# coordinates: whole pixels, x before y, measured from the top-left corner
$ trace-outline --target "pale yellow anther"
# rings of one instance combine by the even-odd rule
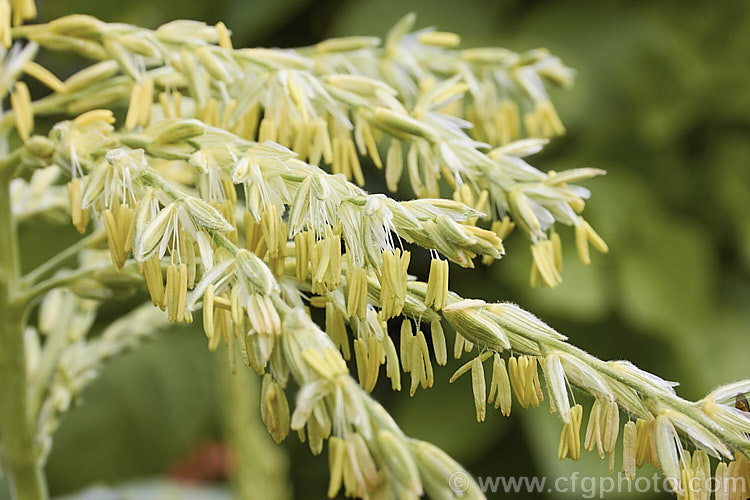
[[[169,265],[167,269],[166,290],[165,303],[166,301],[166,308],[168,315],[168,320],[172,322],[178,322],[178,315],[177,311],[179,298],[179,272],[176,264],[172,262]]]
[[[317,118],[311,126],[313,134],[309,148],[308,161],[314,165],[320,165],[322,160],[328,163],[332,163],[332,149],[331,140],[329,135],[327,122],[321,118]]]
[[[486,417],[486,406],[487,402],[486,387],[484,368],[482,362],[478,356],[471,363],[472,383],[472,387],[474,399],[477,422],[483,422]]]
[[[361,339],[355,339],[353,344],[354,348],[358,376],[360,384],[366,392],[371,392],[376,385],[379,373],[380,357],[380,344],[375,337],[370,337],[368,341]]]
[[[400,391],[401,389],[401,378],[399,364],[399,358],[394,345],[393,341],[389,335],[385,335],[383,346],[384,344],[386,363],[386,375],[391,381],[391,386],[393,390]]]
[[[418,38],[419,43],[426,45],[440,47],[450,48],[458,46],[461,40],[459,35],[450,32],[428,31],[420,34]]]
[[[497,128],[498,139],[498,143],[502,145],[520,138],[520,114],[518,106],[515,101],[505,99],[500,102],[498,110],[495,115],[495,124]]]
[[[108,245],[112,261],[118,271],[121,271],[131,250],[132,244],[133,225],[134,221],[133,216],[133,209],[126,204],[122,204],[112,209],[107,209],[103,212]]]
[[[296,276],[299,283],[304,283],[307,279],[309,262],[310,260],[310,241],[311,233],[307,231],[296,234],[294,239],[295,253]]]
[[[623,432],[623,471],[626,477],[631,480],[635,479],[636,473],[637,434],[636,425],[634,421],[629,421],[624,425]]]
[[[694,500],[710,500],[710,496],[711,490],[710,486],[711,476],[711,466],[708,454],[703,450],[696,450],[693,454],[691,463],[693,480],[692,484],[694,487],[692,492]]]
[[[402,175],[404,161],[403,160],[403,154],[401,144],[398,139],[392,139],[387,153],[385,173],[386,185],[389,191],[396,192],[398,188],[398,184]]]
[[[204,332],[210,342],[215,335],[214,320],[214,284],[209,284],[206,288],[203,299],[203,313],[202,315]]]
[[[173,102],[173,111],[175,117],[182,117],[182,95],[179,91],[175,91],[172,96]]]
[[[24,82],[16,81],[14,90],[10,96],[10,102],[14,117],[17,131],[22,140],[27,140],[33,132],[34,124],[34,118],[31,100],[28,88]]]
[[[34,78],[52,90],[59,93],[65,92],[65,84],[51,72],[34,61],[28,61],[23,64],[23,69],[25,73]]]
[[[313,293],[321,294],[334,289],[338,286],[341,278],[341,239],[340,235],[333,233],[329,233],[325,238],[314,243],[311,248],[312,288]]]
[[[279,244],[279,235],[281,223],[281,219],[278,210],[274,204],[266,207],[261,216],[261,225],[262,234],[268,253],[272,257],[276,257],[280,251]]]
[[[161,262],[158,255],[156,253],[142,262],[142,272],[144,276],[151,299],[154,305],[164,310],[166,306],[165,301],[165,295],[164,284],[161,267]],[[213,284],[209,286],[213,291]],[[211,308],[211,314],[213,314],[213,308]],[[210,297],[213,297],[212,292]]]
[[[231,97],[226,103],[221,113],[221,117],[219,121],[219,126],[224,129],[229,130],[232,128],[233,123],[232,119],[235,110],[237,106],[237,100]]]
[[[560,271],[557,264],[559,259],[553,242],[549,240],[543,240],[531,245],[531,250],[533,258],[534,267],[533,269],[537,270],[542,279],[542,284],[549,287],[557,287],[562,281]],[[534,281],[532,273],[532,282]]]
[[[13,0],[13,6],[12,10],[13,14],[13,26],[18,26],[22,24],[24,20],[32,19],[37,16],[37,9],[34,0]]]
[[[345,442],[336,436],[329,438],[329,466],[330,476],[328,489],[327,493],[329,498],[335,498],[341,488],[345,466],[347,454],[347,447]]]
[[[413,332],[411,320],[405,318],[401,323],[400,334],[400,344],[401,362],[402,368],[405,373],[409,373],[411,370],[411,363],[412,357],[411,353]]]
[[[558,456],[561,461],[568,457],[576,461],[580,456],[581,447],[580,438],[580,430],[582,415],[582,405],[576,405],[570,409],[570,422],[565,424],[561,433]]]
[[[64,88],[65,92],[69,93],[86,88],[93,84],[106,79],[116,74],[119,69],[117,62],[112,60],[107,60],[92,65],[70,76],[64,83]]]
[[[438,365],[443,366],[447,364],[447,349],[444,331],[440,321],[436,320],[431,323],[431,331],[432,343],[436,361]]]
[[[544,101],[537,103],[535,111],[536,111],[542,131],[543,137],[550,137],[562,135],[565,133],[565,129],[555,109],[550,101]]]
[[[584,440],[584,445],[585,449],[591,451],[596,447],[600,459],[605,457],[602,436],[602,432],[604,425],[603,420],[603,413],[606,409],[601,399],[596,399],[593,405],[590,413]]]
[[[160,92],[158,97],[159,103],[161,107],[164,118],[174,118],[173,111],[170,107],[169,97],[166,92]]]
[[[421,386],[425,389],[434,385],[434,373],[425,336],[422,331],[418,331],[415,340],[413,341],[414,345],[414,349],[419,349],[423,360],[424,372],[424,376],[422,380]]]
[[[365,145],[368,153],[374,164],[378,169],[382,168],[382,161],[380,157],[375,138],[372,131],[371,127],[365,122],[362,128],[362,132],[364,137]]]
[[[231,303],[227,310],[217,308],[214,313],[214,335],[209,341],[209,350],[214,352],[222,342],[222,340],[226,342],[228,338],[231,312]],[[229,304],[230,300],[225,297],[220,297]],[[219,298],[219,297],[215,297],[215,301]]]
[[[445,304],[448,291],[449,266],[447,260],[436,259],[432,259],[430,269],[428,280],[427,289],[424,302],[428,307],[432,307],[436,310],[441,310]]]
[[[593,245],[595,249],[602,253],[607,253],[609,249],[606,243],[582,217],[578,217],[575,227],[575,234],[577,251],[582,262],[587,265],[591,262],[588,244],[590,243]]]
[[[636,437],[637,441],[636,466],[640,467],[645,463],[649,463],[655,466],[659,465],[658,455],[656,451],[655,438],[654,420],[648,420],[638,419],[636,422]]]
[[[453,354],[455,359],[460,359],[464,351],[466,340],[460,333],[456,332],[455,334]]]
[[[261,122],[260,125],[258,141],[261,142],[269,141],[276,142],[278,135],[276,122],[268,118],[264,118]]]
[[[215,25],[218,41],[218,45],[222,48],[228,50],[232,50],[232,44],[229,30],[223,22],[220,22]]]
[[[150,124],[152,107],[154,99],[154,82],[152,78],[146,78],[143,83],[139,97],[138,104],[138,108],[139,124],[144,127],[146,127]]]
[[[219,120],[218,101],[214,98],[209,98],[204,107],[198,112],[199,119],[208,125],[213,126],[217,126]]]
[[[731,477],[729,474],[728,465],[722,461],[717,464],[714,476],[715,483],[715,500],[730,500],[732,492],[731,489]]]
[[[524,408],[538,406],[543,399],[543,396],[538,378],[537,363],[536,357],[532,356],[521,356],[517,357],[510,356],[508,363],[509,376],[512,388],[520,405]]]
[[[584,221],[584,224],[589,242],[601,253],[608,253],[609,249],[607,244],[591,226],[588,222]]]
[[[98,122],[103,122],[111,125],[115,123],[116,119],[112,111],[107,109],[96,109],[84,113],[80,115],[73,120],[74,124],[79,127],[84,127],[87,125]]]
[[[132,130],[137,126],[140,121],[140,108],[139,104],[142,91],[142,83],[134,83],[131,91],[129,108],[126,115],[125,126],[125,130]]]
[[[81,178],[75,177],[67,184],[67,189],[71,219],[74,226],[82,235],[85,231],[88,223],[89,215],[89,210],[82,207],[82,187]]]
[[[178,282],[176,292],[178,293],[176,302],[177,312],[177,321],[183,323],[192,323],[192,315],[187,309],[188,273],[186,263],[181,263],[178,268]]]
[[[333,342],[336,347],[340,350],[344,359],[349,360],[351,356],[348,337],[344,315],[332,301],[326,299],[325,308],[325,328],[326,332]]]
[[[381,255],[383,263],[380,272],[379,278],[381,286],[380,296],[381,308],[381,312],[386,320],[400,314],[405,303],[408,271],[407,273],[410,257],[410,252],[397,249],[393,251],[389,250],[384,250]]]
[[[11,8],[9,0],[0,0],[0,41],[6,49],[10,48],[12,42],[11,19]]]
[[[509,416],[511,412],[512,398],[510,382],[505,362],[499,354],[495,353],[493,357],[493,372],[488,400],[491,404],[494,401],[495,410],[499,408],[503,416]]]
[[[327,348],[324,352],[320,353],[311,349],[306,350],[302,352],[302,357],[313,370],[320,376],[328,380],[333,381],[337,378],[348,373],[346,365],[341,358],[340,354],[332,348]]]
[[[553,232],[550,237],[554,265],[558,273],[561,274],[563,270],[563,262],[562,245],[560,236],[558,232]]]
[[[367,309],[367,271],[361,268],[355,267],[346,271],[348,292],[347,299],[347,313],[350,318],[358,317],[362,322],[366,319]]]
[[[538,218],[530,206],[528,198],[524,193],[522,187],[516,186],[511,191],[509,195],[509,202],[514,211],[518,215],[519,221],[532,232],[537,233],[541,231],[541,225]]]

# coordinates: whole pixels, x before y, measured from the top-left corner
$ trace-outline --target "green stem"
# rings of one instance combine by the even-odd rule
[[[5,157],[0,160],[0,176],[11,178],[14,174],[16,169],[22,160],[22,155],[24,151],[24,147],[19,147]]]
[[[105,234],[104,229],[99,229],[94,232],[79,240],[49,259],[27,274],[22,279],[24,284],[28,286],[32,285],[45,276],[63,265],[71,258],[87,247],[104,240]]]
[[[25,307],[31,304],[33,300],[51,290],[69,285],[79,279],[88,277],[94,274],[98,271],[109,269],[112,267],[111,263],[104,263],[74,270],[68,273],[52,277],[41,282],[26,290],[15,298],[14,304],[20,307]]]
[[[34,443],[33,425],[28,412],[26,355],[23,336],[25,307],[17,305],[15,298],[19,284],[20,260],[16,226],[12,216],[10,198],[10,176],[8,171],[3,171],[0,176],[0,433],[11,476],[11,490],[14,498],[21,500],[47,499],[46,485]]]

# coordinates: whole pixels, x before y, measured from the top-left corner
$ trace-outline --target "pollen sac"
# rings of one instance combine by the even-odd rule
[[[406,298],[408,267],[410,259],[410,252],[397,249],[394,251],[385,250],[382,254],[382,259],[383,263],[379,277],[381,288],[380,294],[381,310],[384,319],[388,319],[401,314]]]
[[[580,430],[582,415],[582,405],[576,405],[570,409],[570,421],[564,424],[560,439],[560,443],[558,451],[558,456],[561,461],[566,458],[570,458],[577,461],[580,456],[581,447],[580,444]]]
[[[267,374],[263,377],[261,392],[261,418],[269,433],[277,444],[283,441],[288,434],[290,422],[290,415],[289,408],[285,393],[282,387],[275,381],[271,375]]]
[[[72,223],[79,233],[83,234],[86,230],[89,218],[89,210],[82,207],[81,178],[74,178],[68,183],[67,188],[69,203],[69,207]]]
[[[124,265],[131,250],[133,241],[133,209],[126,204],[118,205],[114,210],[107,209],[103,212],[108,245],[113,263],[118,271],[122,271]]]
[[[432,259],[430,269],[427,288],[427,292],[425,298],[425,305],[434,307],[437,310],[442,309],[445,304],[448,291],[448,262],[438,259]]]
[[[334,233],[329,233],[326,237],[316,242],[312,245],[311,252],[312,288],[313,293],[322,294],[333,290],[339,285],[341,277],[341,239],[339,235]]]

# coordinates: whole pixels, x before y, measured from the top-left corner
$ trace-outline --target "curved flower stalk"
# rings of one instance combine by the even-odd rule
[[[84,193],[106,193],[106,189],[94,189],[101,169],[123,168],[133,172],[128,176],[112,176],[113,191],[133,200],[135,216],[134,256],[143,262],[171,254],[166,286],[162,285],[161,266],[144,271],[155,303],[167,308],[173,321],[192,321],[190,309],[203,302],[203,324],[213,349],[223,340],[259,373],[271,372],[275,396],[267,403],[276,405],[289,371],[303,386],[297,410],[306,415],[302,421],[289,417],[289,426],[317,433],[310,447],[317,452],[329,433],[342,440],[348,430],[361,434],[373,456],[377,456],[361,414],[346,415],[339,425],[318,413],[310,425],[314,403],[333,400],[326,412],[341,412],[340,406],[363,404],[331,396],[339,384],[352,384],[343,360],[351,355],[345,323],[351,328],[359,382],[366,392],[375,388],[381,363],[395,390],[401,388],[401,371],[412,374],[410,393],[433,384],[434,376],[426,335],[405,320],[398,352],[384,322],[400,315],[430,326],[434,358],[439,365],[448,360],[441,316],[456,332],[455,356],[478,347],[479,355],[458,371],[454,378],[471,370],[478,418],[483,421],[488,401],[509,414],[512,392],[522,407],[537,406],[545,399],[537,367],[542,365],[552,409],[564,423],[559,457],[579,457],[582,409],[571,404],[568,386],[576,386],[595,397],[583,447],[609,454],[612,467],[619,434],[620,408],[633,418],[622,454],[627,464],[660,463],[678,492],[686,474],[704,473],[703,452],[731,461],[735,451],[740,465],[750,443],[744,434],[750,419],[726,406],[727,395],[712,396],[698,404],[677,398],[671,384],[623,362],[603,362],[564,342],[566,338],[517,306],[462,299],[447,290],[447,273],[436,260],[428,284],[407,280],[408,254],[392,247],[391,232],[437,250],[448,243],[460,250],[463,238],[471,255],[500,252],[499,241],[482,248],[467,238],[468,223],[430,227],[418,221],[467,221],[477,213],[455,202],[428,200],[401,203],[366,194],[343,179],[293,159],[289,150],[269,144],[256,145],[196,122],[168,120],[159,127],[145,129],[138,139],[149,150],[150,136],[163,137],[153,155],[126,149],[132,135],[108,133],[113,138],[108,155],[84,148],[75,151],[84,177],[82,201],[84,208],[108,211],[106,201]],[[162,148],[179,154],[207,178],[196,185],[211,186],[207,173],[211,167],[219,187],[231,182],[244,186],[251,163],[259,170],[245,195],[250,207],[257,201],[257,220],[249,208],[244,217],[246,251],[232,241],[242,242],[229,221],[235,208],[224,210],[227,216],[172,185],[150,164],[159,162]],[[288,339],[315,325],[297,310],[303,305],[297,287],[321,296],[310,303],[325,307],[327,334],[312,352],[310,344],[289,348]],[[105,115],[95,112],[55,128],[51,158],[74,171],[65,139],[75,129],[108,125]],[[701,471],[692,470],[677,432],[694,442]],[[494,357],[489,401],[485,392],[483,361]],[[287,421],[266,421],[273,436],[284,438]],[[358,494],[376,486],[364,480],[346,491]],[[192,259],[181,256],[178,242],[195,252]],[[217,206],[238,200],[207,196]],[[506,349],[516,353],[506,360],[499,355]],[[189,299],[187,289],[201,275]],[[133,179],[124,189],[117,179]],[[205,234],[208,241],[201,245],[196,234]],[[276,206],[289,209],[282,219]],[[481,235],[494,233],[474,228]],[[171,144],[164,137],[180,139]],[[277,407],[267,414],[279,415]]]
[[[494,358],[490,396],[506,415],[510,410],[510,393],[514,392],[521,407],[538,406],[544,398],[538,379],[538,364],[542,368],[550,401],[550,410],[558,415],[564,424],[560,447],[560,458],[578,458],[580,451],[581,408],[572,404],[570,387],[575,387],[594,397],[584,441],[585,449],[597,449],[600,456],[610,453],[610,471],[614,470],[615,450],[620,428],[619,412],[623,411],[628,417],[622,441],[624,470],[630,478],[635,476],[635,467],[646,463],[661,466],[675,491],[707,494],[711,473],[708,469],[708,455],[720,460],[716,475],[721,477],[727,459],[734,476],[747,479],[750,444],[747,432],[750,414],[734,408],[736,395],[744,398],[749,382],[745,381],[719,388],[699,402],[689,402],[676,395],[673,383],[641,370],[626,361],[602,361],[567,343],[564,337],[532,315],[509,303],[490,304],[475,299],[465,300],[450,292],[441,316],[456,329],[456,358],[462,354],[461,344],[467,341],[479,347],[478,356],[458,370],[454,379],[490,358]],[[477,416],[482,420],[484,405],[483,384],[474,383],[475,401],[480,401]],[[429,285],[414,282],[408,286],[416,299],[426,296]],[[696,448],[692,461],[680,435]],[[506,363],[499,355],[509,348],[513,353]],[[700,475],[707,481],[692,483],[691,478]],[[484,371],[482,367],[480,376],[483,382]]]
[[[394,192],[405,169],[413,192],[420,197],[439,197],[441,177],[454,191],[454,197],[486,213],[504,237],[512,226],[501,221],[508,215],[532,240],[536,274],[541,275],[543,285],[556,286],[561,280],[547,258],[555,242],[554,222],[575,226],[584,243],[588,232],[597,249],[607,252],[605,244],[579,215],[589,191],[567,184],[604,173],[596,169],[579,169],[561,174],[540,172],[522,158],[540,150],[545,141],[535,140],[508,144],[485,153],[489,145],[470,138],[465,130],[473,125],[456,114],[457,104],[469,94],[477,103],[469,114],[498,109],[488,104],[488,84],[478,84],[480,76],[503,87],[502,93],[532,100],[535,111],[526,115],[526,122],[558,122],[541,80],[568,82],[570,74],[556,58],[539,53],[524,56],[478,48],[457,53],[435,45],[439,39],[451,36],[425,31],[406,36],[414,20],[410,15],[395,26],[380,49],[372,38],[335,39],[301,50],[233,49],[224,25],[213,28],[200,23],[174,22],[152,31],[125,25],[110,25],[85,16],[71,16],[43,25],[22,27],[15,32],[49,48],[76,50],[101,61],[62,82],[30,63],[23,68],[56,92],[31,104],[35,114],[58,113],[61,108],[75,114],[97,107],[131,101],[125,129],[148,125],[151,117],[194,116],[208,124],[220,126],[248,139],[271,140],[293,149],[301,160],[330,165],[333,173],[341,173],[361,185],[365,182],[359,155],[370,156],[376,167],[384,166],[388,188]],[[382,68],[383,74],[361,74],[356,67]],[[581,259],[588,264],[588,249],[581,247]],[[486,123],[471,130],[488,130],[495,126]],[[407,61],[414,61],[411,72],[404,73]],[[406,82],[421,89],[414,96]],[[333,72],[343,65],[352,71]],[[160,106],[151,110],[157,95]],[[494,145],[509,142],[490,140]],[[0,125],[9,123],[9,114]]]
[[[455,330],[454,356],[457,360],[465,353],[475,351],[475,356],[455,372],[451,382],[470,372],[478,421],[485,419],[488,404],[492,404],[506,416],[511,412],[513,395],[522,408],[539,406],[545,400],[545,392],[540,381],[540,367],[551,409],[564,422],[559,451],[560,459],[571,458],[577,460],[581,453],[582,407],[571,402],[573,386],[594,398],[584,435],[583,448],[596,451],[603,459],[608,453],[611,473],[620,447],[624,473],[631,478],[635,477],[636,469],[646,463],[662,468],[673,490],[683,495],[707,495],[715,483],[719,493],[742,495],[750,472],[748,432],[750,421],[744,402],[750,382],[741,381],[717,389],[698,402],[687,401],[676,395],[673,383],[643,371],[626,361],[602,361],[566,342],[566,338],[529,313],[510,303],[489,304],[477,299],[465,299],[446,291],[443,308],[425,306],[437,283],[409,281],[403,314],[399,355],[402,372],[411,374],[411,395],[421,386],[425,389],[434,383],[433,361],[445,366],[447,359],[443,319]],[[328,299],[311,302],[326,309],[326,324],[330,334],[348,357],[346,323],[352,330],[360,384],[371,391],[378,379],[380,363],[368,364],[369,357],[355,348],[363,341],[362,326],[356,317],[347,317],[347,304],[342,297],[329,294]],[[385,352],[386,373],[395,389],[400,389],[399,363],[390,339],[383,329],[375,328],[376,345],[368,345],[369,351]],[[375,308],[383,292],[379,282],[372,276],[368,281],[368,294]],[[485,382],[484,363],[492,359],[492,376],[489,385]],[[432,353],[420,325],[429,325]],[[711,472],[709,457],[719,459],[715,471]],[[624,424],[620,423],[621,412],[628,417]],[[691,455],[686,442],[696,449]]]
[[[514,396],[522,408],[539,406],[548,395],[551,409],[563,422],[559,458],[579,458],[583,407],[570,398],[572,386],[594,397],[582,446],[614,459],[622,426],[623,465],[630,478],[642,463],[659,464],[679,494],[695,493],[693,478],[711,478],[709,455],[721,460],[713,476],[725,480],[748,476],[750,416],[736,407],[750,390],[748,381],[722,387],[697,403],[678,398],[672,384],[622,361],[604,362],[567,343],[565,337],[516,305],[461,298],[449,290],[449,261],[468,268],[479,258],[488,263],[503,256],[502,240],[517,226],[532,239],[533,279],[551,287],[560,282],[561,246],[555,222],[574,226],[581,260],[589,261],[589,243],[602,252],[608,247],[580,215],[589,192],[574,183],[603,173],[595,168],[543,173],[523,160],[544,146],[541,138],[520,139],[519,104],[523,109],[526,135],[550,135],[562,131],[541,80],[565,83],[572,75],[557,59],[540,52],[523,55],[488,49],[454,50],[456,35],[427,31],[409,34],[414,18],[406,17],[389,34],[382,48],[371,38],[337,39],[299,50],[233,49],[226,27],[180,20],[153,31],[72,15],[44,25],[7,27],[8,9],[0,12],[0,33],[33,42],[6,54],[0,73],[0,90],[11,93],[11,111],[0,118],[4,138],[14,126],[23,145],[0,160],[0,236],[10,243],[0,248],[0,315],[11,319],[0,327],[0,339],[17,357],[1,357],[0,368],[14,386],[3,392],[3,437],[21,490],[34,499],[45,495],[38,473],[59,415],[93,374],[94,365],[136,341],[118,322],[97,341],[79,342],[97,304],[117,290],[146,286],[154,308],[137,310],[129,320],[145,323],[161,308],[170,322],[190,323],[199,309],[211,351],[225,342],[233,371],[239,360],[262,376],[261,417],[274,440],[281,441],[294,429],[317,455],[328,439],[331,498],[339,492],[366,498],[483,498],[473,480],[463,492],[454,491],[448,479],[462,467],[435,446],[407,437],[368,393],[376,387],[382,365],[392,388],[399,391],[408,372],[410,394],[434,385],[434,362],[445,366],[449,351],[445,330],[455,330],[454,357],[477,350],[452,378],[471,372],[477,419],[484,420],[489,402],[508,416]],[[66,210],[83,239],[25,276],[21,276],[14,224],[33,215],[54,215]],[[363,156],[385,169],[387,184],[394,191],[405,167],[418,200],[400,202],[361,190]],[[38,47],[76,51],[98,62],[63,81],[32,61]],[[429,249],[433,258],[427,284],[409,276],[410,253],[403,241]],[[38,331],[48,336],[42,347],[33,328],[20,343],[29,307],[43,297]],[[74,119],[58,123],[46,137],[34,135],[34,118],[40,115],[75,115]],[[46,83],[52,93],[34,102],[19,77],[23,73]],[[325,330],[314,323],[305,305],[326,308]],[[301,387],[292,410],[285,394],[290,377]],[[126,105],[129,111],[119,128],[111,108]],[[388,320],[400,321],[398,346],[388,332]],[[71,318],[51,326],[52,311],[70,311]],[[19,21],[31,13],[21,0],[12,5]],[[440,176],[453,191],[452,200],[441,199]],[[492,357],[493,377],[487,386],[484,363]],[[106,241],[109,260],[93,249]],[[59,271],[77,255],[79,268]],[[352,354],[358,382],[348,372]],[[40,416],[32,430],[26,415]]]

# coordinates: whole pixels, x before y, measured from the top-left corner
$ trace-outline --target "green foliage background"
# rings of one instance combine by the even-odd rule
[[[553,97],[569,133],[531,161],[540,168],[558,170],[582,166],[604,167],[609,175],[586,184],[594,192],[586,215],[610,245],[611,252],[584,268],[567,245],[563,285],[553,290],[528,288],[529,243],[518,234],[507,242],[508,256],[486,272],[453,271],[451,288],[465,296],[514,300],[566,334],[577,344],[606,359],[625,358],[667,379],[681,381],[680,394],[695,400],[717,384],[747,377],[750,351],[750,97],[747,87],[750,76],[750,4],[741,0],[721,3],[647,2],[436,0],[252,0],[131,0],[127,3],[97,0],[38,0],[41,20],[71,13],[88,13],[107,20],[154,27],[175,17],[227,22],[236,45],[291,46],[313,43],[329,36],[360,34],[382,35],[406,11],[417,11],[419,28],[432,25],[462,34],[463,46],[498,45],[520,51],[545,45],[579,72],[573,89],[556,91]],[[53,495],[75,491],[96,481],[115,484],[165,473],[171,465],[185,458],[200,442],[219,438],[217,379],[203,336],[196,327],[167,333],[136,352],[112,362],[85,395],[85,402],[64,418],[47,470]],[[437,372],[436,387],[414,397],[381,389],[376,394],[408,433],[438,444],[478,475],[529,475],[606,474],[606,464],[589,452],[577,463],[556,461],[559,422],[543,409],[514,411],[509,420],[492,411],[484,424],[476,424],[468,379],[449,386],[450,366]],[[292,435],[283,446],[290,455],[295,498],[323,498],[327,481],[327,458],[313,457]],[[43,259],[74,235],[71,229],[54,234],[29,227],[22,233],[27,264]],[[57,59],[48,63],[62,74],[74,72],[75,62]],[[104,310],[110,317],[131,303],[126,301]],[[369,190],[384,191],[376,174]],[[572,231],[563,233],[563,241],[572,242]]]

